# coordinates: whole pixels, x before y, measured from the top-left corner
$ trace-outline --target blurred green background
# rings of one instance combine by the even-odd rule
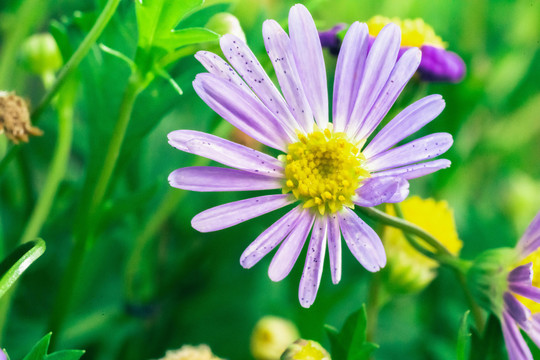
[[[213,130],[221,120],[195,94],[190,83],[203,68],[191,56],[181,60],[169,71],[185,92],[180,96],[164,79],[158,79],[138,97],[106,205],[100,229],[85,260],[83,275],[78,282],[75,302],[58,347],[87,349],[84,359],[146,359],[162,357],[166,350],[186,344],[208,343],[216,354],[227,359],[249,359],[249,336],[258,318],[270,314],[286,317],[297,325],[302,336],[328,344],[322,328],[325,323],[340,327],[348,315],[366,302],[368,284],[372,276],[344,249],[342,282],[334,287],[331,282],[327,259],[316,303],[308,310],[298,304],[297,293],[305,251],[289,276],[278,284],[269,280],[266,272],[272,256],[268,256],[251,270],[244,270],[239,263],[240,255],[250,242],[279,216],[279,211],[216,233],[202,234],[191,228],[190,221],[195,214],[212,206],[250,196],[237,193],[187,193],[156,232],[151,232],[136,265],[127,265],[137,241],[143,236],[159,204],[179,190],[170,190],[166,177],[174,169],[192,164],[196,158],[168,146],[166,134],[175,129]],[[364,21],[377,14],[391,17],[422,18],[467,62],[467,77],[459,84],[423,84],[414,78],[398,101],[389,117],[416,99],[431,93],[441,93],[446,101],[445,112],[414,137],[440,131],[451,132],[456,142],[446,155],[453,167],[411,182],[411,194],[447,200],[454,210],[459,234],[464,243],[463,258],[471,259],[486,248],[513,246],[540,207],[540,51],[540,2],[532,0],[400,1],[317,0],[305,2],[321,31],[341,22]],[[35,342],[47,332],[46,325],[71,246],[73,224],[85,179],[91,182],[100,169],[106,138],[113,128],[128,73],[127,65],[94,46],[77,71],[77,97],[74,117],[75,133],[68,171],[41,235],[47,241],[47,253],[21,279],[1,346],[8,349],[12,359],[20,359]],[[458,324],[467,307],[462,291],[451,271],[442,268],[437,279],[420,294],[396,297],[381,310],[375,341],[382,347],[374,353],[377,359],[454,359]],[[0,237],[3,254],[14,248],[37,197],[51,158],[57,131],[57,117],[50,108],[39,123],[46,135],[30,140],[0,178]],[[92,24],[104,1],[42,0],[29,19],[15,18],[15,11],[25,1],[3,0],[0,4],[0,57],[5,57],[5,39],[27,20],[30,33],[48,31],[52,20],[61,22],[68,30],[70,46],[75,49]],[[228,10],[239,18],[250,46],[268,71],[272,69],[261,38],[262,21],[272,17],[285,26],[291,1],[241,0],[232,2],[208,1],[197,17],[184,19],[191,26],[202,26],[212,14]],[[133,56],[136,44],[136,24],[133,1],[122,1],[116,14],[98,42]],[[35,105],[44,93],[43,84],[22,66],[17,52],[7,77],[1,78],[0,89],[15,90]],[[328,75],[331,84],[336,60],[326,52]],[[217,50],[215,43],[203,47]]]

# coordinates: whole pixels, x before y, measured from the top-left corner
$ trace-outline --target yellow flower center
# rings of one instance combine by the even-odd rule
[[[306,345],[301,348],[293,357],[294,360],[321,360],[328,359],[325,353],[321,350],[322,348],[320,345],[316,344],[309,340]]]
[[[370,36],[377,36],[384,26],[391,22],[394,23],[400,27],[402,33],[401,46],[420,47],[423,45],[430,45],[445,49],[447,45],[440,37],[436,35],[434,29],[420,18],[414,19],[406,19],[402,20],[398,18],[389,18],[378,15],[367,21]]]
[[[364,143],[353,144],[349,141],[344,133],[334,132],[329,129],[315,131],[307,135],[298,134],[299,141],[288,146],[287,154],[284,160],[286,181],[283,189],[284,193],[291,192],[299,200],[304,202],[304,208],[315,208],[322,216],[326,213],[333,213],[339,210],[344,206],[354,207],[352,200],[361,181],[370,176],[369,172],[362,167],[365,158],[359,149]]]
[[[527,264],[531,262],[533,263],[533,276],[532,285],[536,287],[540,287],[540,248],[539,248],[527,257],[518,265],[522,265]],[[540,313],[540,304],[534,301],[516,294],[516,297],[526,306],[530,309],[533,314]]]

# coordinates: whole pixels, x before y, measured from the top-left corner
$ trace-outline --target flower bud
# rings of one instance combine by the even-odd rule
[[[473,263],[467,274],[467,282],[471,292],[476,301],[484,308],[496,314],[501,314],[503,309],[503,294],[508,290],[508,282],[507,278],[510,270],[515,265],[518,260],[518,254],[516,250],[511,248],[500,248],[498,249],[491,249],[484,252],[477,257]]]
[[[159,360],[223,360],[215,356],[207,345],[203,344],[197,346],[183,345],[180,349],[167,351],[165,356]]]
[[[223,12],[222,13],[218,13],[211,17],[207,23],[206,23],[205,27],[221,35],[230,34],[234,35],[246,43],[246,38],[243,30],[238,19],[233,15],[229,13]]]
[[[22,59],[27,68],[32,72],[41,76],[45,76],[49,74],[53,74],[62,66],[63,60],[59,49],[54,38],[48,33],[31,35],[22,45]]]
[[[383,235],[383,241],[387,250],[387,266],[381,271],[386,290],[394,294],[402,294],[418,292],[426,287],[433,280],[437,273],[438,263],[420,253],[409,244],[401,230],[391,227],[385,227]],[[446,201],[436,201],[432,199],[422,199],[416,195],[402,202],[401,206],[405,220],[417,225],[435,237],[453,254],[458,254],[462,246],[462,242],[458,237],[452,211]],[[391,216],[395,214],[392,205],[388,205],[386,210]]]
[[[0,91],[0,134],[5,133],[8,138],[16,144],[20,141],[28,142],[28,135],[39,136],[44,133],[39,129],[31,125],[29,112],[27,103],[20,97],[12,93]]]
[[[289,346],[283,354],[280,359],[283,360],[331,360],[329,353],[317,342],[310,340],[299,339]]]
[[[278,360],[289,345],[299,338],[299,334],[295,325],[290,321],[274,316],[265,316],[258,321],[254,328],[251,338],[251,353],[256,360]]]

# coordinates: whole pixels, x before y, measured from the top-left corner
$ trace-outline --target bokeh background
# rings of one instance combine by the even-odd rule
[[[298,305],[297,293],[305,250],[289,277],[277,284],[269,280],[267,273],[270,255],[248,271],[239,266],[240,255],[250,242],[279,216],[279,211],[216,233],[200,234],[189,226],[192,216],[209,207],[250,196],[237,193],[186,193],[170,188],[166,178],[173,169],[194,164],[196,158],[168,146],[166,134],[175,129],[216,130],[225,136],[237,136],[195,95],[190,82],[204,68],[189,56],[169,70],[184,92],[181,96],[163,79],[158,79],[138,97],[117,169],[104,207],[105,215],[84,263],[84,269],[59,347],[86,349],[85,359],[148,359],[162,357],[166,351],[187,344],[208,343],[216,354],[227,359],[250,359],[249,338],[257,319],[271,313],[294,321],[303,336],[328,345],[322,325],[341,326],[347,316],[366,302],[368,285],[371,277],[346,249],[343,253],[342,283],[332,286],[327,259],[321,285],[315,304],[307,310]],[[405,18],[423,18],[467,64],[467,74],[460,84],[427,84],[413,78],[387,118],[416,99],[431,93],[442,94],[447,103],[444,112],[415,137],[439,131],[451,132],[456,142],[447,154],[453,167],[411,182],[411,194],[447,200],[454,211],[464,258],[471,259],[486,248],[513,246],[540,207],[540,3],[533,0],[468,0],[454,1],[420,0],[319,0],[302,2],[310,9],[320,31],[342,22],[364,21],[377,14]],[[101,168],[106,142],[113,128],[128,75],[127,65],[94,46],[77,71],[74,139],[68,170],[41,235],[47,243],[47,251],[21,279],[1,342],[14,360],[22,357],[34,343],[48,331],[46,325],[72,244],[73,222],[87,182],[94,181]],[[381,309],[375,341],[382,347],[374,353],[377,359],[454,359],[459,320],[468,307],[460,286],[450,270],[442,268],[434,282],[420,294],[397,296]],[[25,0],[3,0],[0,4],[0,57],[10,56],[9,73],[0,78],[0,89],[15,90],[35,105],[44,93],[42,82],[24,68],[18,52],[6,54],[4,38],[17,31],[20,21],[28,21],[30,33],[48,31],[53,20],[68,28],[68,44],[75,49],[91,26],[104,1],[42,0],[30,19],[15,19],[14,12]],[[49,109],[39,124],[46,134],[29,142],[0,177],[0,242],[3,255],[15,246],[39,194],[51,158],[57,134],[57,115]],[[288,11],[294,1],[242,0],[228,2],[207,0],[203,11],[184,20],[184,26],[202,26],[213,13],[229,11],[239,18],[249,44],[267,70],[272,71],[261,36],[262,21],[272,17],[286,27]],[[124,1],[98,42],[132,56],[136,46],[136,22],[133,1]],[[325,53],[329,84],[333,78],[336,59]],[[216,43],[200,46],[218,52]]]

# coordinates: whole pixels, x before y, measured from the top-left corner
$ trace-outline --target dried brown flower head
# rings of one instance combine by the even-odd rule
[[[0,134],[5,133],[8,138],[16,144],[20,141],[28,142],[28,135],[40,136],[44,133],[40,129],[31,125],[30,119],[30,115],[26,101],[13,93],[11,93],[0,91]]]

